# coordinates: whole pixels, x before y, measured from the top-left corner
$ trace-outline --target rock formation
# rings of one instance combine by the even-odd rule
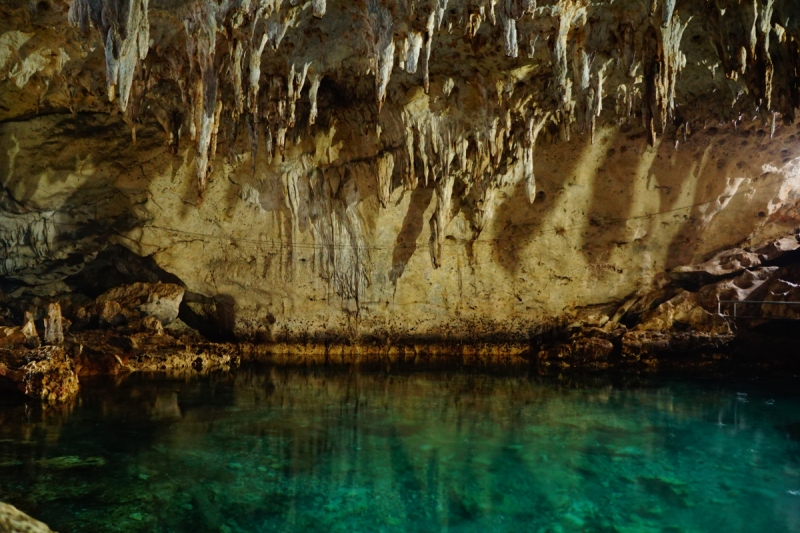
[[[20,391],[29,397],[44,401],[57,402],[66,400],[73,396],[78,390],[78,377],[73,367],[73,361],[60,347],[49,346],[21,352],[4,349],[0,350],[0,380],[10,381]]]
[[[32,518],[13,506],[0,502],[0,531],[12,533],[51,533],[51,529],[47,525]]]
[[[44,335],[44,340],[46,344],[61,344],[64,340],[62,320],[60,305],[57,303],[50,303],[48,307],[48,317],[44,319],[44,326],[45,330]]]
[[[610,3],[581,0],[390,0],[215,2],[15,0],[0,7],[0,287],[8,296],[9,328],[22,324],[23,302],[41,313],[57,302],[77,327],[143,328],[156,333],[178,318],[219,341],[416,343],[531,342],[541,334],[578,321],[594,328],[609,323],[660,333],[687,322],[700,333],[726,335],[705,295],[742,290],[736,282],[766,283],[774,295],[793,295],[790,270],[764,271],[796,248],[800,159],[795,111],[800,105],[800,4],[795,0],[622,0]],[[611,353],[627,343],[610,325],[603,335],[572,340],[568,353]],[[136,282],[173,287],[144,301]],[[59,342],[59,335],[49,321],[44,343]]]

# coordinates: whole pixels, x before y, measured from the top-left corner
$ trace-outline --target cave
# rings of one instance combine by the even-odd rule
[[[800,531],[800,120],[800,0],[5,0],[0,12],[0,531],[427,531],[646,532],[713,531]]]

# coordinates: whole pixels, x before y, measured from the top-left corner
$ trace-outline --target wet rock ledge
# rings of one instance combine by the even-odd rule
[[[211,343],[176,318],[185,289],[177,285],[164,283],[135,283],[111,289],[94,300],[75,295],[47,304],[47,315],[39,318],[42,308],[40,300],[15,302],[17,306],[26,305],[31,309],[24,312],[25,325],[15,327],[0,327],[0,385],[17,389],[30,397],[47,401],[63,401],[77,393],[80,376],[99,374],[116,374],[137,371],[158,371],[187,372],[234,365],[239,361],[238,349],[232,344]]]

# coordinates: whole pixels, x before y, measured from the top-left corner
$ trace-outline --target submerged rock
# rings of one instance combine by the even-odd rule
[[[15,507],[6,503],[0,502],[0,532],[7,533],[52,533],[52,530],[45,524],[32,518]]]

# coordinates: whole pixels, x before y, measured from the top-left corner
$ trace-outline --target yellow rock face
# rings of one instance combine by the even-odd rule
[[[186,307],[203,327],[244,340],[314,343],[356,339],[375,344],[526,342],[539,331],[575,321],[602,326],[630,296],[663,289],[669,270],[701,263],[721,250],[773,241],[778,252],[795,245],[777,242],[799,224],[800,163],[789,49],[800,35],[785,6],[764,2],[756,11],[732,1],[709,6],[628,0],[611,4],[560,0],[537,6],[534,2],[451,2],[447,9],[424,2],[261,3],[231,11],[204,3],[133,3],[115,24],[94,15],[98,4],[75,0],[66,15],[56,10],[31,12],[21,1],[0,24],[0,67],[10,74],[0,85],[0,277],[47,294],[91,290],[92,279],[74,280],[102,249],[114,244],[150,261],[147,265],[103,259],[135,282],[169,279],[186,287]],[[721,326],[695,309],[699,303],[689,298],[648,319],[653,330],[687,319],[716,332]],[[715,277],[730,264],[711,265]]]

